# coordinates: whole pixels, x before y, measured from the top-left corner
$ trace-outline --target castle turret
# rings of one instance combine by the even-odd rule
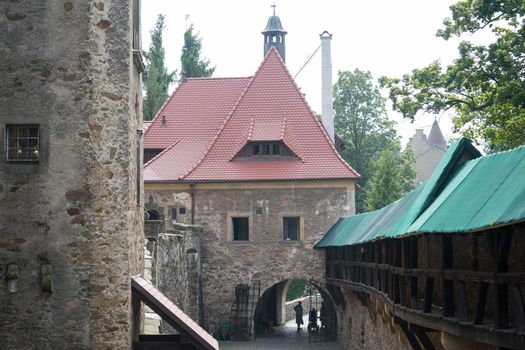
[[[284,62],[285,60],[285,37],[287,33],[283,28],[279,17],[275,15],[275,5],[273,5],[274,9],[273,15],[269,18],[266,27],[262,33],[264,36],[264,55],[265,57],[271,47],[275,47]]]

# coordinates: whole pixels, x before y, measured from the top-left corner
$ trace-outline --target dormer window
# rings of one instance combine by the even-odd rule
[[[263,141],[253,142],[253,141],[247,143],[238,153],[234,158],[234,160],[274,160],[278,159],[289,160],[294,160],[299,158],[282,142],[278,141]]]

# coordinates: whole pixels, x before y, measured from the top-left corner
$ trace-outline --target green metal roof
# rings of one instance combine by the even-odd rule
[[[466,138],[452,144],[430,179],[394,203],[373,212],[341,218],[314,247],[319,248],[337,247],[363,243],[382,238],[394,238],[410,234],[434,232],[443,233],[468,232],[525,220],[525,146],[508,151],[482,157]]]
[[[269,32],[281,32],[286,33],[283,28],[279,17],[275,15],[269,17],[266,27],[262,33]]]

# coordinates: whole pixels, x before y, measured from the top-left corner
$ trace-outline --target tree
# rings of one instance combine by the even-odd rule
[[[169,72],[165,66],[164,57],[164,50],[162,42],[162,33],[165,27],[164,23],[165,19],[164,15],[159,15],[155,26],[151,32],[151,44],[149,50],[145,54],[145,58],[147,63],[147,67],[143,74],[144,86],[146,94],[143,104],[143,112],[144,120],[151,120],[168,98],[168,90],[170,85],[175,79],[176,72]]]
[[[193,24],[191,24],[184,34],[184,45],[182,49],[181,62],[182,69],[181,70],[181,79],[193,77],[208,77],[212,75],[216,67],[209,67],[209,60],[200,58],[202,41],[198,34],[193,32]]]
[[[413,168],[414,157],[410,147],[402,153],[399,152],[399,142],[390,147],[381,151],[380,158],[374,163],[372,176],[369,182],[365,188],[365,194],[364,207],[365,211],[372,211],[383,207],[397,200],[414,187],[414,181],[416,174]]]
[[[451,6],[452,18],[446,18],[442,29],[438,30],[437,35],[446,40],[454,36],[460,37],[464,33],[492,30],[495,40],[487,45],[475,45],[467,41],[461,42],[459,46],[459,56],[452,64],[445,68],[437,61],[421,69],[416,69],[401,78],[380,78],[381,85],[389,89],[394,109],[402,113],[405,117],[412,118],[420,111],[438,113],[451,109],[455,112],[454,120],[455,130],[480,143],[485,143],[488,149],[494,151],[512,148],[525,143],[525,6],[523,0],[462,0]]]
[[[362,189],[370,177],[372,170],[371,166],[374,160],[378,158],[381,151],[391,145],[397,139],[393,121],[389,120],[386,114],[385,100],[381,95],[378,88],[374,85],[371,73],[356,69],[352,72],[348,71],[338,72],[338,80],[334,86],[334,121],[336,133],[344,140],[345,146],[342,155],[347,162],[363,176],[358,183],[358,189],[356,193],[356,211],[361,213],[363,205]]]

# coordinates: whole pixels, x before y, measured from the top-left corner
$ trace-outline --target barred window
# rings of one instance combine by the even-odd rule
[[[9,125],[6,127],[7,139],[7,161],[39,162],[39,126],[17,125]]]
[[[283,239],[287,241],[295,241],[299,240],[299,236],[300,218],[298,217],[283,217]]]

